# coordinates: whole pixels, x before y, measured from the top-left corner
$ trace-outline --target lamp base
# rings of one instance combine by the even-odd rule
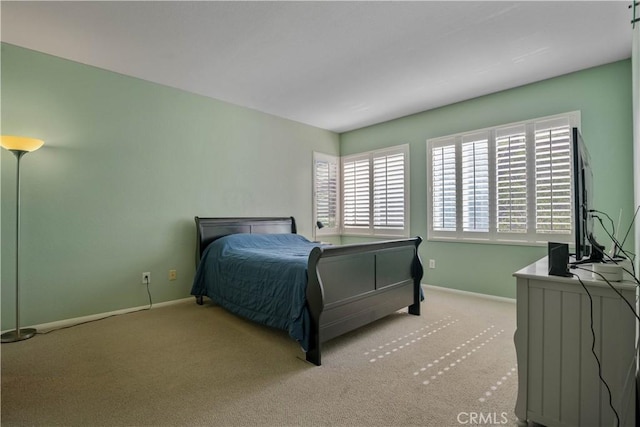
[[[0,334],[1,343],[8,343],[26,340],[33,337],[37,333],[36,329],[30,328],[19,329],[19,335],[17,330],[7,332],[1,335]]]

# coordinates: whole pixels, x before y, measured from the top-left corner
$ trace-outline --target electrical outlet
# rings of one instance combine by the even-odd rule
[[[146,285],[149,284],[150,284],[151,277],[151,273],[149,272],[143,272],[142,275],[142,284]]]
[[[435,261],[434,259],[430,259],[429,262],[429,268],[431,269],[435,269],[436,267]]]
[[[173,269],[171,269],[170,271],[169,269],[169,274],[168,276],[170,281],[173,281],[177,279],[177,270]]]

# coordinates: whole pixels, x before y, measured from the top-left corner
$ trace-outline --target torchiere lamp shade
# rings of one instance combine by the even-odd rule
[[[0,146],[8,150],[13,151],[22,151],[29,152],[34,151],[40,148],[44,143],[44,141],[34,138],[17,136],[3,135],[0,138]]]

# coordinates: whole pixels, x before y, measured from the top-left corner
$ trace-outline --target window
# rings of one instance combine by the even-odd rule
[[[535,176],[536,216],[536,229],[542,232],[551,233],[557,232],[566,234],[572,232],[572,190],[570,128],[563,119],[536,123],[535,134],[535,152],[536,172]]]
[[[409,145],[403,145],[387,149],[347,156],[342,159],[342,167],[343,233],[348,234],[393,236],[404,237],[408,236],[408,193],[408,175]]]
[[[464,136],[462,139],[461,151],[462,161],[461,169],[462,175],[461,183],[462,187],[462,208],[463,230],[471,232],[487,232],[489,228],[489,182],[488,137],[486,134],[478,134],[480,135]]]
[[[315,236],[326,235],[335,235],[340,234],[339,200],[338,196],[339,192],[339,157],[314,152],[314,193],[313,197],[314,203],[314,222]],[[321,223],[322,228],[318,227],[318,223]]]
[[[429,239],[477,241],[488,242],[538,243],[550,241],[570,242],[572,235],[572,182],[570,134],[571,127],[579,125],[579,111],[566,114],[428,140],[427,145],[429,208]]]
[[[367,155],[362,158],[353,158],[343,161],[343,223],[345,227],[364,229],[368,229],[370,222],[370,163]]]
[[[440,231],[456,231],[457,203],[456,190],[457,186],[456,173],[456,161],[455,146],[453,143],[449,144],[445,142],[443,146],[433,146],[432,151],[432,212],[431,214],[433,230]]]
[[[524,124],[512,127],[499,129],[496,133],[496,177],[497,217],[497,233],[527,233],[527,211],[528,207],[527,190],[527,164],[526,129]]]

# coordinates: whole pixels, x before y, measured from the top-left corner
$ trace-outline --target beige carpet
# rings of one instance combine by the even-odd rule
[[[345,336],[333,340],[323,345],[323,366],[316,367],[305,362],[300,348],[284,333],[245,321],[213,305],[198,306],[190,302],[115,317],[35,337],[29,341],[1,345],[1,365],[2,369],[1,426],[23,425],[112,426],[298,426],[412,426],[513,425],[517,378],[513,335],[515,328],[515,304],[451,293],[427,288],[422,317],[400,312]]]

